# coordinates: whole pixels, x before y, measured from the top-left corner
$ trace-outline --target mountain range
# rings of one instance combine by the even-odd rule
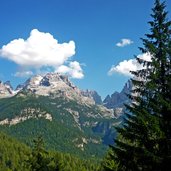
[[[69,80],[67,76],[56,73],[48,73],[44,75],[37,75],[30,78],[24,83],[20,85],[14,91],[8,80],[6,83],[0,82],[0,130],[12,136],[29,145],[31,145],[33,137],[40,135],[43,137],[49,149],[72,153],[83,157],[98,157],[103,156],[108,145],[113,143],[113,139],[116,133],[114,127],[122,122],[121,116],[123,112],[123,103],[127,102],[128,100],[124,93],[129,93],[131,86],[130,82],[128,82],[120,93],[116,92],[110,96],[108,95],[103,102],[97,91],[89,91],[91,90],[82,91]]]

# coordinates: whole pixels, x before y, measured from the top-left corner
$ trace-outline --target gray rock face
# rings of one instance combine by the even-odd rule
[[[0,82],[0,98],[4,98],[13,96],[14,94],[13,88],[12,87],[10,83],[10,81],[8,81],[4,83],[1,81]]]
[[[128,80],[128,81],[125,85],[121,92],[119,93],[120,92],[115,92],[110,96],[111,95],[107,95],[103,102],[104,106],[110,109],[114,109],[116,108],[123,107],[124,102],[125,103],[128,103],[129,101],[129,100],[126,94],[129,94],[132,88],[132,84],[130,80]]]
[[[81,91],[81,94],[86,97],[92,98],[95,102],[95,104],[101,105],[102,104],[102,100],[100,95],[95,91],[89,90],[85,90],[87,91]]]
[[[48,73],[45,75],[37,75],[30,78],[23,84],[18,86],[16,90],[18,91],[16,92],[20,92],[24,91],[29,92],[36,95],[45,96],[53,96],[54,98],[57,97],[62,97],[67,99],[79,101],[80,103],[84,103],[89,105],[95,104],[94,100],[88,97],[86,97],[82,95],[80,90],[71,82],[70,81],[67,76],[59,74],[60,73]]]
[[[11,90],[13,90],[13,88],[10,82],[11,81],[6,81],[4,84],[5,86]]]

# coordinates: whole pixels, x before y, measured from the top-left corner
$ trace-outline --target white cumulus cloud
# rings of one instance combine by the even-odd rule
[[[115,45],[119,47],[124,47],[133,43],[133,41],[129,39],[120,39],[122,40]]]
[[[54,69],[59,68],[69,61],[74,54],[75,56],[75,43],[74,41],[70,41],[67,43],[60,43],[49,33],[41,32],[37,29],[33,29],[31,32],[29,37],[25,40],[21,38],[13,40],[6,45],[3,46],[0,50],[0,55],[1,57],[9,60],[12,61],[17,64],[23,69],[24,68],[38,70],[42,68],[43,67],[53,67]],[[21,73],[25,76],[28,71],[24,71],[22,72],[17,72],[15,75],[18,76],[22,75]]]
[[[62,65],[56,69],[56,72],[63,73],[61,74],[66,74],[72,77],[73,78],[75,78],[80,79],[84,77],[83,71],[80,65],[77,61],[72,61],[74,62],[70,62],[69,65],[70,66]]]
[[[115,73],[119,73],[124,75],[127,76],[131,76],[133,75],[129,72],[131,71],[135,71],[139,70],[143,68],[143,66],[139,64],[136,60],[137,59],[128,59],[130,60],[125,60],[121,62],[118,65],[114,66],[114,64],[108,72],[108,75],[111,75]],[[146,54],[141,54],[137,56],[137,57],[146,61],[151,61],[151,55],[148,53],[144,53]]]

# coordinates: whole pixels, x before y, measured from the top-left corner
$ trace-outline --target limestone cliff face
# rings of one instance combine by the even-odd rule
[[[10,81],[8,81],[4,83],[0,81],[0,98],[4,98],[13,96],[15,94],[12,87],[10,83]]]
[[[27,91],[34,94],[42,96],[46,96],[63,97],[71,100],[75,100],[81,102],[79,103],[95,104],[94,100],[88,97],[86,97],[82,95],[80,90],[69,80],[67,76],[59,74],[60,73],[47,73],[47,74],[43,76],[41,75],[37,75],[32,77],[26,81],[23,85],[19,85],[17,88],[17,90],[18,92]]]

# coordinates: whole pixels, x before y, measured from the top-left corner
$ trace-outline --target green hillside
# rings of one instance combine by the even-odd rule
[[[25,145],[21,143],[20,143],[14,139],[11,138],[3,133],[0,132],[0,171],[23,171],[24,169],[27,170],[24,167],[24,161],[27,160],[30,152],[30,149]]]
[[[19,95],[6,99],[0,99],[0,130],[2,130],[8,134],[14,137],[30,146],[32,142],[32,139],[40,135],[42,136],[46,144],[48,149],[52,150],[56,150],[73,154],[79,156],[83,158],[87,157],[98,158],[102,158],[107,148],[107,142],[110,142],[113,138],[115,134],[114,125],[119,123],[119,120],[112,118],[103,117],[102,118],[103,114],[99,107],[95,105],[91,106],[81,104],[75,101],[70,100],[63,98],[59,98],[40,96],[20,94]],[[2,121],[6,120],[8,118],[8,124],[2,124]],[[17,118],[24,118],[17,123],[15,123]],[[47,120],[46,116],[51,116]]]
[[[31,149],[25,145],[1,132],[0,133],[0,171],[31,171],[37,168],[39,167],[43,168],[39,170],[41,170],[45,169],[47,171],[55,171],[56,169],[60,170],[71,171],[97,171],[99,168],[99,164],[96,162],[88,160],[82,160],[69,154],[60,153],[55,151],[52,152],[50,151],[45,150],[45,148],[42,148],[42,151],[39,151],[37,146],[34,143]],[[36,160],[37,155],[35,154],[39,154],[41,159],[39,162]],[[40,147],[43,144],[39,144]],[[36,165],[34,165],[34,160],[35,162]]]

